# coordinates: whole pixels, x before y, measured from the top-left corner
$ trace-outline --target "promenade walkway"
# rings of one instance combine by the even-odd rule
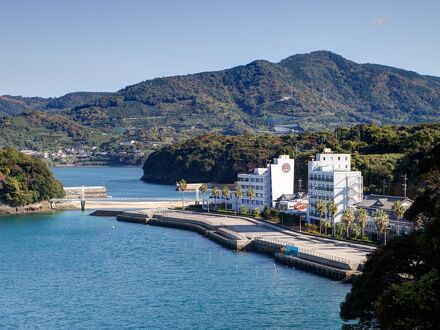
[[[155,212],[159,214],[171,216],[176,219],[190,220],[204,223],[209,226],[227,230],[239,236],[254,239],[256,238],[284,245],[287,244],[296,246],[310,254],[314,253],[347,260],[351,264],[359,264],[364,262],[368,254],[372,252],[375,248],[373,247],[314,236],[281,228],[266,222],[244,217],[227,216],[187,211],[162,210]],[[151,210],[146,210],[143,212],[151,212]]]

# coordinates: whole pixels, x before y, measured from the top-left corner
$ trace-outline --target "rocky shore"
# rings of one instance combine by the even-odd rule
[[[27,214],[34,213],[39,213],[50,212],[54,211],[53,207],[49,201],[44,201],[40,202],[23,206],[18,206],[16,207],[7,205],[0,202],[0,216],[3,215]]]

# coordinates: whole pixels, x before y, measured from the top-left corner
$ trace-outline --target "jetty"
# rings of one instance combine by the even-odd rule
[[[171,208],[178,207],[182,205],[181,199],[149,197],[115,197],[108,195],[107,190],[105,186],[86,186],[82,186],[68,187],[64,187],[65,195],[63,198],[59,198],[51,199],[51,205],[53,209],[80,209],[83,211],[87,209],[95,210],[103,208],[108,209],[124,210],[131,209],[136,210],[158,208]],[[188,198],[183,201],[187,204],[194,204],[198,201],[191,198]]]
[[[238,251],[252,251],[266,254],[272,256],[278,263],[304,270],[338,280],[349,280],[362,272],[364,262],[368,254],[376,248],[370,246],[320,237],[301,232],[285,229],[267,222],[248,217],[236,216],[229,216],[189,211],[155,209],[157,210],[118,211],[100,210],[96,211],[91,215],[102,216],[114,216],[120,221],[184,229],[194,231],[230,249]]]

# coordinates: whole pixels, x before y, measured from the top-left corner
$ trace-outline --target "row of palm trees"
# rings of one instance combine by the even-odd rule
[[[323,228],[327,236],[327,230],[333,227],[333,235],[335,238],[336,232],[336,225],[334,219],[334,217],[337,211],[337,207],[333,201],[330,201],[326,203],[322,200],[317,200],[315,207],[317,213],[320,217],[320,234]],[[346,236],[349,237],[351,227],[354,222],[360,225],[362,238],[365,234],[365,230],[369,217],[368,211],[364,209],[360,209],[355,211],[351,208],[344,208],[341,218],[341,222],[345,227]],[[375,222],[379,233],[384,235],[384,241],[386,245],[386,232],[389,225],[389,216],[384,210],[378,209],[375,215]],[[397,227],[397,235],[400,235],[400,228],[399,223],[405,213],[405,209],[401,201],[396,201],[393,205],[392,209],[397,219],[398,224]],[[326,213],[332,218],[332,222],[326,219],[322,220]]]
[[[220,191],[221,193],[221,197],[225,200],[224,205],[225,210],[227,210],[227,200],[231,199],[232,194],[227,186],[223,186],[220,190],[218,187],[214,186],[211,190],[210,198],[213,198],[214,200],[215,209],[217,209],[217,199],[220,198]],[[243,199],[244,194],[239,186],[237,188],[234,194],[237,202],[235,204],[236,207],[234,211],[237,212],[240,208],[240,201],[242,197]],[[205,202],[205,195],[208,190],[207,184],[203,184],[198,190],[203,194],[203,205]],[[246,189],[246,195],[248,199],[252,200],[255,196],[255,192],[252,188]],[[209,211],[209,201],[208,203],[208,213]]]

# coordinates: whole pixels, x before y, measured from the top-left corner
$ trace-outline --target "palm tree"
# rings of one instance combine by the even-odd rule
[[[204,207],[205,201],[205,193],[207,192],[208,188],[206,184],[202,184],[199,188],[199,190],[202,194],[203,197],[202,202],[203,200],[202,204]],[[209,211],[209,203],[208,205],[208,213]]]
[[[182,179],[181,180],[177,182],[177,189],[182,192],[182,209],[185,210],[184,199],[184,193],[187,188],[187,184],[186,180]]]
[[[342,221],[346,226],[346,236],[348,239],[349,235],[349,229],[350,225],[354,222],[355,218],[355,216],[352,209],[351,208],[348,208],[344,209],[341,219],[341,223]]]
[[[324,201],[320,199],[318,199],[315,206],[316,211],[320,217],[319,221],[320,233],[322,233],[322,217],[325,215],[326,211],[326,205]]]
[[[250,201],[251,200],[255,197],[255,192],[252,188],[248,188],[246,192],[247,197]]]
[[[240,187],[238,186],[235,192],[236,200],[237,198],[236,204],[236,208],[235,212],[236,214],[238,209],[239,211],[239,206],[241,198],[243,197],[243,193]]]
[[[375,220],[377,226],[379,230],[379,233],[384,233],[384,243],[386,246],[386,230],[389,224],[389,218],[388,214],[383,211],[384,210],[379,209],[376,213]]]
[[[227,209],[227,200],[229,199],[230,195],[230,191],[228,187],[227,186],[223,186],[222,191],[222,197],[225,198],[225,204],[224,202],[225,208],[226,211]]]
[[[363,239],[365,232],[365,228],[367,224],[369,217],[368,211],[365,209],[359,209],[359,210],[356,215],[356,222],[360,225],[361,229],[361,236]]]
[[[332,223],[328,220],[324,220],[322,223],[322,225],[324,229],[325,235],[327,235],[327,233],[328,229],[332,228]]]
[[[393,213],[396,215],[397,221],[397,235],[400,236],[400,221],[402,218],[405,212],[405,209],[401,201],[398,200],[393,204],[392,209]]]
[[[336,231],[336,226],[335,224],[334,217],[338,209],[336,203],[335,205],[334,201],[329,201],[326,206],[327,210],[328,213],[332,220],[333,228],[333,237],[335,237]]]
[[[217,211],[217,199],[219,196],[219,189],[217,187],[213,187],[211,190],[211,198],[212,196],[215,200],[215,208]]]

